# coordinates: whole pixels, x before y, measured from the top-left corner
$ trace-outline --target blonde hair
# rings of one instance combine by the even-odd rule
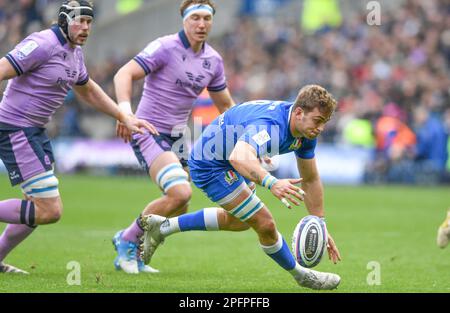
[[[335,110],[337,106],[337,102],[329,92],[324,88],[318,85],[305,85],[299,92],[294,104],[294,109],[298,107],[302,108],[305,112],[305,113],[313,111],[317,107],[321,113],[329,114],[331,115]]]

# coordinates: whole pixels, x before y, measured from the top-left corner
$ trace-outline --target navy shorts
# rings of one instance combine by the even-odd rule
[[[0,158],[3,162],[8,172],[9,178],[12,186],[17,185],[37,175],[44,173],[53,169],[54,156],[50,141],[46,134],[44,128],[32,127],[22,128],[0,123]]]
[[[187,167],[187,163],[188,153],[187,144],[183,137],[173,137],[168,134],[153,135],[149,133],[143,134],[134,134],[131,143],[130,143],[141,166],[146,172],[148,172],[153,162],[158,156],[167,151],[171,151],[175,153],[179,159],[183,167]]]

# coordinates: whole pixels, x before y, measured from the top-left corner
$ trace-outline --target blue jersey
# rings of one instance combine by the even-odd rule
[[[292,136],[289,126],[290,117],[293,106],[292,102],[259,100],[248,102],[235,106],[218,117],[206,128],[195,144],[189,159],[189,165],[191,169],[207,170],[222,167],[232,168],[228,160],[230,154],[238,141],[243,141],[254,147],[257,153],[258,157],[271,156],[293,152],[301,159],[314,159],[317,139],[297,138]]]

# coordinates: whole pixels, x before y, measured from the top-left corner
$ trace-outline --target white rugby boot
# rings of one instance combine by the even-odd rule
[[[297,282],[300,286],[316,290],[331,290],[336,289],[339,284],[341,279],[339,275],[331,273],[321,272],[302,267],[297,263],[296,266],[291,272]]]
[[[152,214],[147,216],[143,216],[142,221],[143,221],[142,225],[144,229],[144,242],[141,256],[145,264],[149,263],[158,246],[164,242],[164,237],[161,233],[160,229],[161,225],[164,221],[168,220],[167,218],[162,216]]]
[[[442,225],[439,227],[437,237],[437,243],[438,247],[443,248],[445,248],[448,244],[450,240],[450,207],[448,210],[447,216]]]

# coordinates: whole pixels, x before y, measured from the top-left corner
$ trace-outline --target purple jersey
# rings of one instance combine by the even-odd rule
[[[136,113],[137,117],[151,122],[162,133],[171,133],[173,127],[177,125],[186,126],[194,102],[205,87],[210,91],[216,92],[224,90],[227,86],[224,74],[223,60],[215,50],[206,43],[198,53],[194,53],[184,31],[179,33],[159,38],[152,42],[140,53],[134,59],[144,70],[147,75],[141,100]]]
[[[50,29],[31,34],[14,48],[6,57],[19,75],[9,82],[0,105],[0,122],[20,127],[43,127],[48,122],[55,111],[62,105],[67,94],[74,85],[83,85],[87,83],[89,78],[84,62],[83,54],[80,47],[71,48],[58,26],[54,26]]]

